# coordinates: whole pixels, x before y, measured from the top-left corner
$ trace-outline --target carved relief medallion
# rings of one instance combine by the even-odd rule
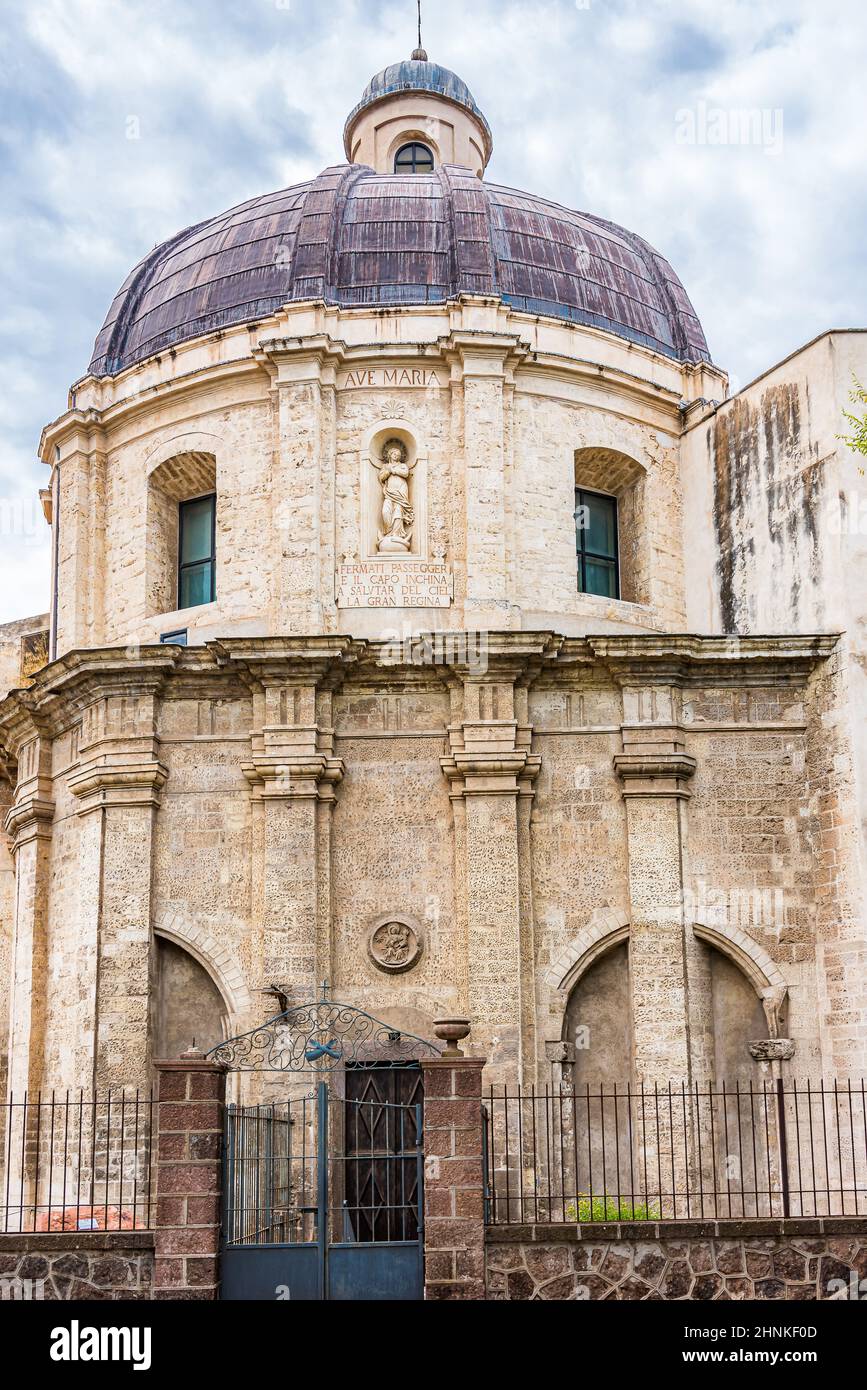
[[[372,929],[368,939],[368,952],[373,963],[381,970],[387,973],[400,973],[411,969],[421,957],[423,944],[420,930],[408,918],[401,916],[388,915],[379,919]]]

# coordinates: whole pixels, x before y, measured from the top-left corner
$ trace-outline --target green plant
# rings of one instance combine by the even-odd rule
[[[853,450],[867,456],[867,412],[862,415],[844,411],[844,417],[853,429],[852,435],[843,435],[837,436],[842,440]],[[854,387],[850,394],[850,400],[857,405],[867,408],[867,391],[857,379],[853,377]]]
[[[628,1221],[654,1221],[660,1219],[659,1209],[655,1204],[635,1203],[609,1196],[592,1197],[579,1194],[576,1201],[569,1202],[566,1207],[566,1218],[580,1223],[595,1222]]]

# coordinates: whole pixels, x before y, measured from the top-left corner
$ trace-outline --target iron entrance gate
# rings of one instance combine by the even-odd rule
[[[412,1300],[423,1297],[423,1140],[421,1055],[440,1055],[430,1043],[402,1034],[358,1011],[324,1000],[287,1012],[252,1033],[219,1046],[211,1055],[238,1071],[306,1072],[314,1084],[295,1081],[293,1096],[280,1102],[228,1106],[224,1161],[224,1205],[221,1282],[223,1299],[235,1301]]]

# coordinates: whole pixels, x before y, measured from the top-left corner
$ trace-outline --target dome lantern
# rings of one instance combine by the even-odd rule
[[[469,168],[481,179],[492,155],[493,141],[490,127],[465,82],[448,69],[429,60],[426,50],[419,44],[410,59],[387,67],[370,81],[360,101],[347,120],[344,133],[345,150],[350,163],[367,165],[381,174],[429,173],[443,164],[454,164]]]

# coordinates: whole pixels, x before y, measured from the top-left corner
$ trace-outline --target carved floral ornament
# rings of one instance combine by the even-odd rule
[[[368,938],[368,952],[374,965],[385,973],[394,974],[402,973],[414,967],[420,959],[423,951],[423,935],[420,927],[403,915],[386,914],[377,919],[370,931]]]

